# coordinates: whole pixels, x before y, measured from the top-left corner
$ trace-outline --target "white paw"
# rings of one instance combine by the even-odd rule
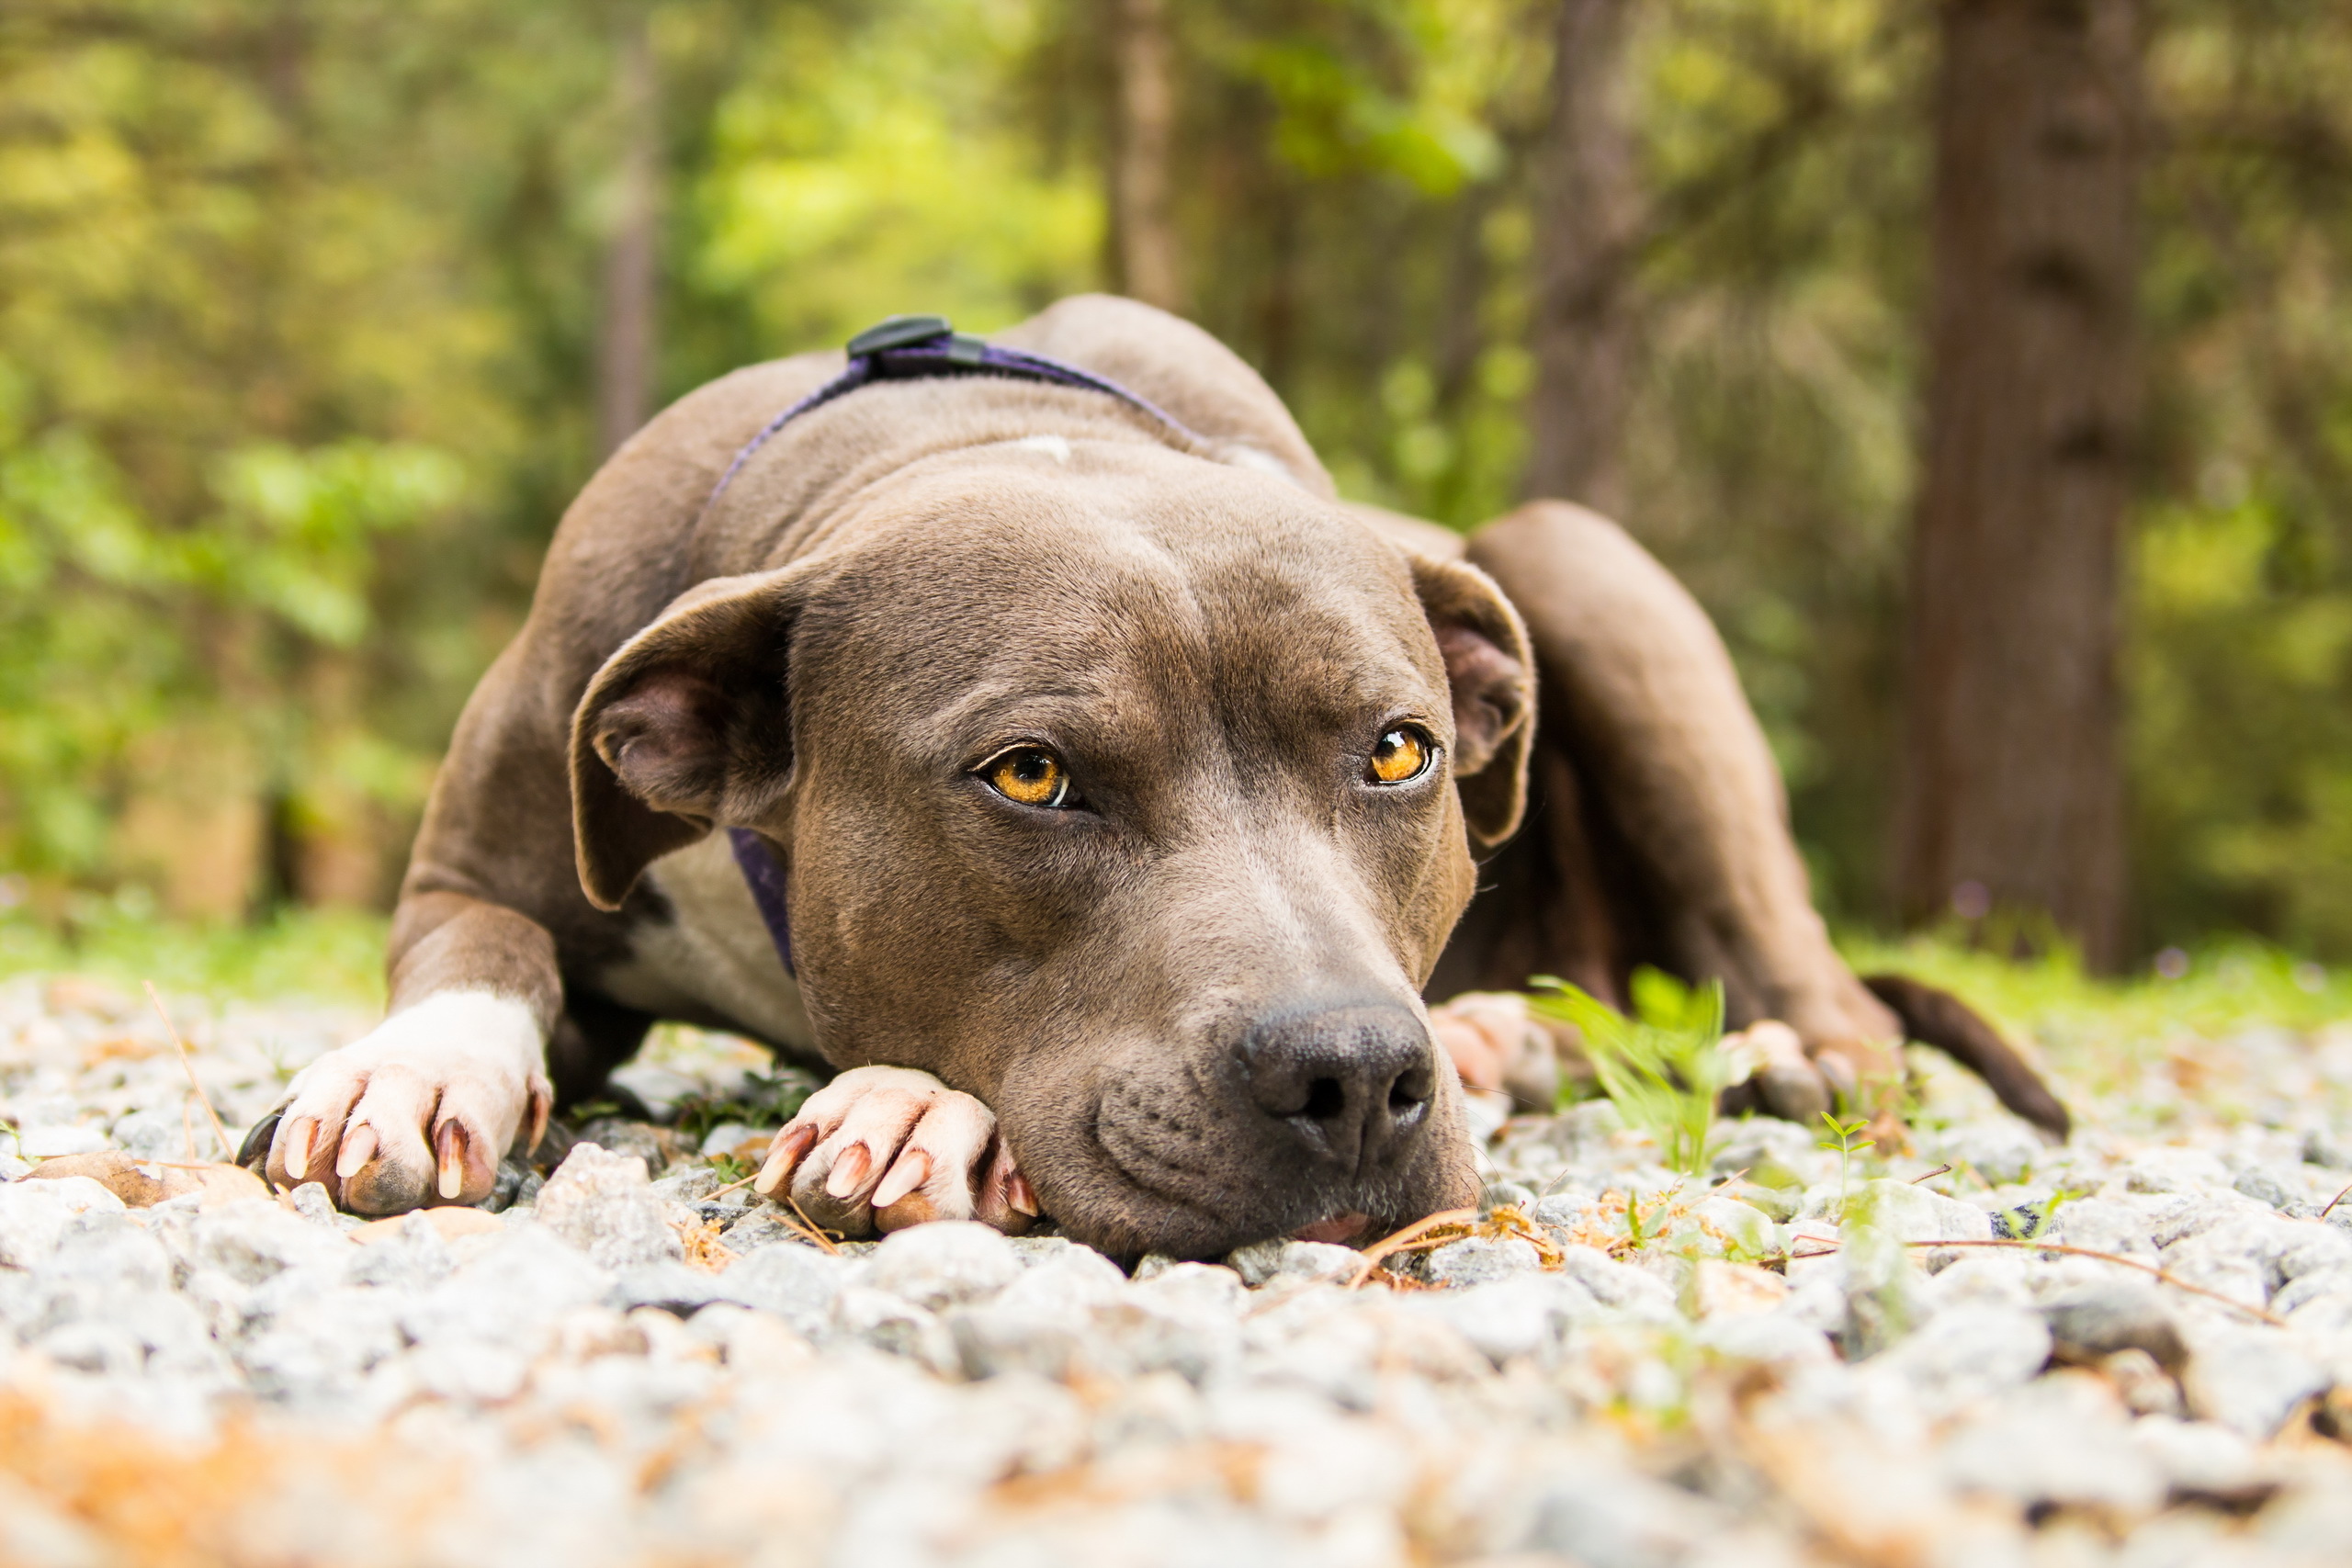
[[[796,1117],[780,1131],[754,1186],[762,1195],[775,1196],[788,1180],[791,1200],[813,1222],[856,1237],[937,1219],[977,1219],[1012,1235],[1026,1229],[1036,1213],[1036,1200],[998,1136],[994,1115],[983,1103],[918,1070],[867,1066],[844,1072],[806,1101]]]
[[[432,1202],[477,1203],[492,1191],[500,1159],[528,1128],[527,1148],[543,1132],[551,1101],[540,1029],[526,1003],[483,992],[439,993],[391,1016],[368,1034],[314,1061],[294,1079],[270,1148],[266,1172],[273,1185],[321,1181],[338,1203],[353,1213],[389,1215]]]

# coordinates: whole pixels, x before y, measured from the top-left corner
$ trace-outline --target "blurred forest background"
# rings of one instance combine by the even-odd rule
[[[1824,906],[1851,927],[1930,921],[2075,943],[2105,965],[2230,931],[2352,959],[2352,10],[2316,0],[7,0],[0,22],[0,902],[53,929],[130,908],[235,921],[293,905],[383,907],[458,706],[520,617],[555,519],[605,451],[661,403],[739,364],[838,342],[888,312],[928,310],[989,331],[1069,291],[1114,288],[1182,310],[1266,374],[1351,494],[1466,526],[1537,492],[1583,499],[1617,515],[1688,581],[1719,622],[1779,753]]]

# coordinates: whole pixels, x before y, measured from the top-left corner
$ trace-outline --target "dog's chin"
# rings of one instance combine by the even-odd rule
[[[1366,1245],[1430,1213],[1476,1201],[1476,1185],[1465,1147],[1458,1173],[1451,1161],[1419,1161],[1422,1168],[1378,1183],[1375,1190],[1271,1190],[1204,1195],[1196,1201],[1171,1199],[1118,1178],[1035,1183],[1046,1208],[1070,1238],[1128,1262],[1151,1254],[1206,1261],[1221,1258],[1237,1248],[1267,1240],[1292,1239],[1354,1247]]]

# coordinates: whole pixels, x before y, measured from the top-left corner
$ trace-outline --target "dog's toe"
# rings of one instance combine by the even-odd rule
[[[370,1035],[318,1059],[298,1077],[271,1137],[264,1174],[276,1186],[320,1181],[338,1204],[357,1214],[392,1214],[430,1203],[478,1203],[494,1190],[499,1157],[511,1147],[535,1145],[548,1116],[552,1092],[537,1063],[536,1027],[522,1004],[464,994],[430,999],[389,1020]]]
[[[1007,1231],[1025,1229],[1035,1213],[1035,1200],[1001,1153],[993,1115],[984,1104],[921,1071],[869,1066],[844,1072],[804,1104],[798,1115],[778,1134],[754,1186],[765,1196],[784,1192],[813,1222],[855,1237],[888,1232],[935,1219],[978,1218]],[[1026,1199],[1026,1213],[1013,1198]]]

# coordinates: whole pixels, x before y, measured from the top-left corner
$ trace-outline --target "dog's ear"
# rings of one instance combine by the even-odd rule
[[[1412,554],[1409,558],[1415,587],[1445,663],[1454,717],[1453,773],[1472,847],[1482,852],[1498,846],[1517,829],[1524,809],[1527,774],[1534,722],[1534,663],[1521,618],[1486,573],[1470,564]]]
[[[576,861],[582,889],[597,908],[616,909],[649,863],[703,837],[718,826],[756,826],[774,809],[790,782],[793,761],[786,656],[804,573],[789,570],[709,581],[684,596],[613,655],[594,676],[574,714],[570,754]]]

